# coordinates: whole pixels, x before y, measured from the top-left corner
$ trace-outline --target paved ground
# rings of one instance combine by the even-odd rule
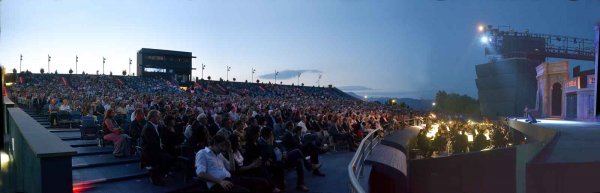
[[[549,156],[545,163],[572,163],[595,162],[600,161],[600,123],[596,122],[584,122],[576,121],[558,120],[538,119],[539,123],[534,124],[546,128],[553,129],[559,132],[559,133],[556,139],[557,140],[555,145],[551,147]],[[520,119],[518,120],[523,122],[526,120]]]
[[[305,180],[306,186],[310,188],[310,193],[344,193],[348,192],[348,183],[349,181],[347,167],[351,160],[355,152],[342,151],[329,153],[321,155],[322,169],[321,167],[322,172],[326,173],[326,177],[321,177],[310,174],[305,176]],[[295,171],[288,171],[286,178],[286,186],[290,189],[285,191],[295,193],[300,191],[294,191],[296,177],[295,176]]]

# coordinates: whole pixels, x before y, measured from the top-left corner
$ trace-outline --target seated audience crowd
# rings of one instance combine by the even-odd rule
[[[136,152],[136,147],[141,150],[141,159],[144,164],[151,167],[150,179],[153,184],[160,185],[165,183],[165,178],[174,167],[178,157],[188,158],[193,166],[197,179],[212,191],[245,192],[280,192],[286,189],[284,172],[289,169],[297,176],[295,188],[302,191],[310,191],[303,180],[306,174],[326,176],[320,169],[328,163],[321,163],[320,154],[342,146],[353,152],[363,135],[377,129],[389,130],[405,127],[401,121],[411,116],[409,112],[392,110],[385,106],[354,99],[336,89],[330,88],[266,84],[207,81],[195,83],[194,89],[182,90],[171,82],[158,78],[150,78],[117,76],[36,74],[23,77],[24,81],[9,88],[11,97],[18,99],[20,104],[27,105],[40,114],[48,114],[50,125],[57,126],[61,120],[60,113],[78,113],[85,117],[94,117],[101,129],[102,140],[113,143],[115,157],[126,157]]]

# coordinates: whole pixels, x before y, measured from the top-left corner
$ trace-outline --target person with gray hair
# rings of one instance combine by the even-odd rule
[[[195,148],[193,149],[196,151],[203,148],[209,144],[210,138],[211,136],[208,130],[208,119],[206,115],[207,114],[201,113],[196,118],[196,120],[192,121],[191,122],[191,123],[187,125],[185,130],[184,135],[186,139],[185,143]]]
[[[141,137],[142,139],[142,147],[143,145],[142,158],[146,160],[144,161],[153,168],[150,173],[150,179],[153,184],[158,185],[163,185],[165,176],[167,174],[170,167],[170,163],[173,163],[173,158],[165,150],[165,146],[162,141],[165,133],[165,126],[160,123],[161,118],[160,116],[160,112],[156,110],[153,110],[148,113],[147,122],[143,128]]]

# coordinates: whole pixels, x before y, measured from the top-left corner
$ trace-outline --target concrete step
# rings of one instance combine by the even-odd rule
[[[140,168],[139,163],[127,163],[129,164],[110,165],[79,169],[75,169],[72,171],[73,179],[73,183],[81,183],[90,182],[99,183],[115,181],[141,177],[146,176],[148,173],[146,169]]]
[[[72,157],[83,156],[91,155],[108,154],[112,154],[113,150],[113,147],[111,146],[107,147],[103,147],[101,148],[96,146],[92,147],[93,146],[90,146],[86,147],[81,147],[75,148],[78,154]]]
[[[133,193],[147,193],[152,192],[156,193],[169,192],[177,192],[177,190],[185,186],[181,178],[168,178],[165,185],[159,186],[152,185],[148,178],[144,176],[145,177],[134,178],[120,181],[116,182],[109,182],[98,184],[92,184],[89,189],[85,190],[86,193],[103,193],[110,192]],[[206,191],[201,191],[197,193],[208,192]],[[76,187],[82,187],[80,186],[73,186]]]
[[[78,169],[97,167],[113,165],[125,164],[132,163],[139,163],[139,157],[135,156],[132,156],[124,158],[117,158],[115,157],[111,154],[101,154],[97,155],[93,155],[81,156],[73,157],[72,160],[72,164],[73,170]]]
[[[97,140],[84,140],[78,139],[80,140],[71,140],[63,141],[68,144],[72,147],[84,147],[97,146]]]
[[[64,141],[75,140],[80,140],[81,138],[81,134],[79,130],[75,131],[59,132],[54,132],[55,136],[56,135]]]
[[[69,132],[78,131],[79,133],[79,129],[77,128],[47,128],[50,132],[54,133],[63,132]]]

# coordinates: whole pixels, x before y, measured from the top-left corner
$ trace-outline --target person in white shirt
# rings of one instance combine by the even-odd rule
[[[229,155],[232,155],[230,142],[224,137],[220,135],[217,135],[211,139],[213,144],[197,152],[195,160],[196,172],[198,177],[206,181],[208,187],[211,191],[220,192],[271,192],[272,190],[267,190],[268,183],[265,179],[250,177],[232,176],[230,172],[230,162],[223,156],[222,152],[229,152]]]
[[[68,102],[68,100],[64,99],[62,103],[62,105],[60,105],[59,110],[62,111],[66,111],[70,112],[71,110],[71,108]]]

